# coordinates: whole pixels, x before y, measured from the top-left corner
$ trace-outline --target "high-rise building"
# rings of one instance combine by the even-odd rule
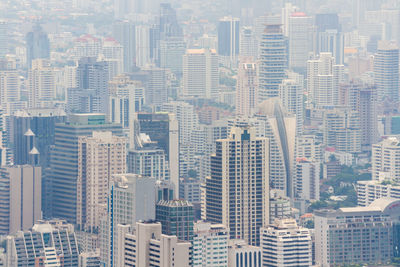
[[[8,54],[9,49],[8,48],[9,43],[8,28],[9,27],[7,21],[2,21],[4,20],[0,21],[0,58],[2,58],[7,54]]]
[[[132,72],[136,64],[136,50],[135,23],[125,20],[121,20],[123,21],[118,21],[113,24],[113,37],[121,44],[123,48],[123,52],[124,72]]]
[[[371,160],[372,166],[372,180],[381,181],[385,180],[389,180],[397,183],[400,182],[400,167],[397,163],[400,159],[400,142],[399,138],[395,137],[388,137],[382,141],[372,146],[372,156]]]
[[[352,110],[357,111],[360,117],[361,138],[362,151],[370,151],[373,143],[374,145],[377,141],[378,137],[377,110],[377,90],[376,86],[360,83],[362,82],[351,82],[348,84],[344,84],[340,86],[339,104],[349,106]]]
[[[361,153],[361,133],[359,115],[357,111],[352,111],[351,109],[343,108],[335,108],[331,110],[325,110],[323,118],[323,129],[324,145],[330,147],[334,147],[338,152],[353,153]]]
[[[295,160],[296,116],[286,113],[282,107],[278,98],[272,98],[271,100],[265,101],[261,104],[259,114],[249,120],[257,127],[257,131],[260,137],[267,137],[269,140],[269,156],[270,160],[269,165],[269,179],[271,187],[275,189],[283,190],[288,197],[293,196],[292,180],[293,176],[293,171]]]
[[[317,32],[316,41],[316,47],[314,47],[315,54],[319,54],[322,52],[330,52],[335,59],[337,65],[343,64],[344,58],[344,37],[339,20],[338,14],[332,13],[326,14],[316,14],[315,19],[315,23]]]
[[[319,200],[320,194],[320,162],[312,162],[305,159],[298,158],[296,164],[296,169],[294,173],[295,177],[294,178],[294,183],[293,187],[294,191],[294,196],[299,199],[304,200]]]
[[[218,55],[219,55],[227,59],[230,64],[236,65],[237,58],[239,54],[239,49],[240,27],[240,20],[237,18],[229,17],[225,17],[220,19],[218,25]]]
[[[146,25],[136,25],[135,28],[135,43],[136,66],[142,68],[151,63],[152,50],[151,43],[152,29],[150,26]]]
[[[246,241],[237,239],[230,239],[228,246],[228,267],[246,267],[246,263],[250,264],[251,261],[253,267],[263,267],[262,262],[261,247],[247,244]]]
[[[139,128],[140,133],[144,133],[148,135],[152,141],[156,141],[159,147],[164,150],[169,166],[169,171],[170,181],[174,184],[175,188],[174,192],[176,195],[179,191],[179,131],[178,122],[174,114],[160,113],[137,113],[137,121]]]
[[[50,57],[50,43],[47,35],[39,24],[37,24],[33,27],[32,31],[27,33],[26,38],[26,61],[29,68],[31,67],[32,60],[35,59],[49,59]]]
[[[281,190],[271,190],[270,193],[270,221],[269,223],[271,224],[275,222],[275,219],[282,219],[289,218],[293,217],[293,214],[291,206],[291,199],[285,196],[285,193]]]
[[[124,57],[123,46],[117,41],[114,38],[110,37],[109,38],[105,38],[102,43],[102,48],[101,53],[99,56],[105,63],[106,61],[108,72],[108,80],[110,80],[116,76],[123,73],[124,71]]]
[[[161,3],[160,6],[159,28],[160,34],[160,40],[165,40],[166,38],[173,37],[183,37],[183,32],[181,27],[178,22],[177,18],[176,11],[172,6],[170,3]]]
[[[231,238],[238,238],[243,239],[250,244],[258,245],[260,241],[259,230],[262,226],[269,222],[269,196],[264,193],[269,191],[269,143],[267,138],[256,138],[256,129],[246,126],[240,127],[233,127],[230,133],[230,137],[226,139],[217,140],[216,145],[216,154],[211,156],[211,177],[206,178],[205,199],[205,211],[206,219],[213,223],[222,223],[229,229]]]
[[[386,180],[368,180],[366,181],[357,181],[357,203],[359,206],[366,207],[370,205],[374,201],[381,198],[387,198],[400,199],[400,183],[390,183]]]
[[[394,226],[399,223],[398,219],[400,201],[388,198],[382,198],[375,201],[367,207],[341,208],[338,210],[325,210],[315,211],[315,250],[316,264],[322,266],[331,266],[351,264],[355,263],[362,264],[369,264],[382,265],[394,257],[395,249],[398,243],[397,235],[394,230],[399,231]]]
[[[19,75],[16,64],[15,60],[4,59],[0,61],[0,95],[1,93],[0,99],[0,103],[3,107],[4,110],[8,103],[12,102],[16,102],[20,100],[20,84]],[[12,115],[12,110],[6,112]]]
[[[279,86],[286,75],[285,71],[287,67],[287,41],[282,31],[281,25],[267,25],[263,33],[261,41],[259,54],[260,58],[259,75],[259,92],[258,101],[261,102],[270,98],[279,96]]]
[[[378,50],[374,58],[374,68],[375,78],[374,80],[377,87],[377,94],[379,100],[386,99],[395,102],[399,101],[399,47],[393,43],[383,42],[378,42]]]
[[[200,267],[204,266],[215,267],[223,267],[227,266],[228,262],[228,253],[229,231],[224,225],[220,224],[213,224],[201,221],[194,224],[193,251],[193,267]]]
[[[315,135],[304,135],[296,138],[296,158],[305,158],[312,161],[321,161],[322,159],[322,141],[318,139],[319,138]]]
[[[145,89],[139,81],[131,81],[127,75],[122,74],[117,76],[110,80],[108,84],[109,100],[109,109],[108,120],[113,123],[117,123],[122,125],[125,129],[129,129],[133,127],[134,119],[134,113],[141,111],[144,104],[145,94]]]
[[[218,94],[219,79],[218,64],[218,57],[214,49],[188,49],[185,54],[183,58],[183,95],[191,97],[208,98],[215,98]]]
[[[6,266],[12,267],[23,266],[43,266],[66,267],[73,267],[78,266],[78,261],[79,251],[73,225],[67,224],[63,221],[53,220],[55,221],[40,221],[33,226],[31,230],[20,231],[13,235],[7,236],[7,249]]]
[[[258,95],[258,85],[257,64],[251,59],[246,59],[240,60],[238,71],[238,74],[236,90],[236,115],[250,116],[254,114],[256,106],[259,104],[257,99]]]
[[[106,123],[106,114],[74,114],[69,116],[69,122],[56,124],[55,128],[54,145],[51,151],[51,155],[50,164],[51,172],[46,180],[51,191],[46,197],[51,210],[45,211],[45,217],[51,217],[65,219],[69,222],[76,224],[77,220],[76,216],[78,207],[77,204],[77,190],[78,168],[79,164],[78,159],[78,142],[79,136],[86,136],[91,135],[93,131],[109,131],[118,136],[122,135],[122,129],[121,125]]]
[[[343,72],[344,66],[335,64],[335,58],[333,58],[331,53],[326,52],[320,53],[319,58],[310,60],[307,63],[307,89],[310,100],[316,107],[322,107],[327,106],[338,105],[339,99],[339,86],[344,80]]]
[[[148,73],[146,84],[145,101],[146,105],[153,107],[154,110],[158,111],[162,105],[168,101],[168,80],[167,73],[165,69],[161,68],[151,65],[152,66],[147,66],[142,69]]]
[[[35,147],[40,154],[39,165],[43,167],[43,169],[49,166],[50,148],[54,144],[55,126],[56,123],[62,123],[66,121],[66,113],[61,109],[27,109],[15,112],[11,117],[10,121],[11,127],[11,135],[10,139],[13,149],[13,162],[18,165],[22,165],[30,163],[30,153],[32,148]],[[29,129],[33,134],[34,142],[28,145],[29,140],[28,135]]]
[[[166,235],[173,235],[177,236],[179,240],[192,241],[193,239],[193,231],[194,217],[193,206],[190,202],[183,200],[160,200],[156,205],[156,220],[160,222],[162,226],[162,233]]]
[[[183,56],[186,51],[186,43],[182,37],[169,37],[163,40],[160,40],[160,67],[163,69],[168,69],[172,71],[176,76],[181,77],[182,76],[183,66]]]
[[[288,72],[287,79],[283,80],[279,87],[279,97],[281,101],[282,105],[286,112],[296,115],[296,130],[298,137],[302,133],[303,129],[304,111],[304,104],[303,95],[304,87],[303,76],[299,74],[292,72]]]
[[[246,26],[241,28],[240,35],[240,39],[239,56],[242,57],[248,57],[253,58],[253,60],[257,59],[258,57],[258,40],[256,35],[255,28]]]
[[[141,134],[136,138],[140,139],[137,142],[135,149],[131,149],[128,151],[127,162],[127,168],[129,173],[133,173],[143,175],[143,176],[155,178],[157,180],[169,180],[169,167],[165,152],[163,149],[158,146],[157,142],[152,142],[147,134]]]
[[[31,67],[29,71],[28,78],[29,97],[28,102],[28,106],[31,108],[47,107],[51,107],[56,96],[56,92],[55,73],[53,69],[50,65],[50,61],[42,59],[35,59],[31,61]]]
[[[308,16],[302,12],[295,12],[290,15],[289,20],[289,67],[294,70],[305,73],[307,64],[307,60],[309,59],[309,54],[312,50],[313,38],[312,17]]]
[[[192,266],[191,243],[186,241],[181,241],[175,236],[166,235],[161,233],[161,224],[153,221],[146,222],[138,222],[136,225],[136,230],[134,234],[126,234],[124,241],[124,250],[122,256],[124,261],[123,265],[118,266],[147,266],[170,267],[174,266],[185,267]]]
[[[115,267],[122,265],[115,264],[122,259],[117,256],[118,251],[116,246],[122,241],[118,229],[118,225],[134,225],[141,220],[155,220],[155,203],[156,199],[155,190],[155,179],[150,177],[146,177],[136,174],[119,174],[114,176],[109,187],[107,214],[106,218],[102,219],[100,231],[100,256],[102,264],[106,266]]]
[[[97,112],[108,114],[108,106],[109,102],[108,85],[109,77],[108,64],[103,61],[97,61],[97,59],[93,57],[84,57],[79,60],[77,70],[78,90],[72,91],[68,96],[68,100],[69,112],[79,112],[81,113],[90,112],[96,113]]]
[[[98,251],[92,251],[88,252],[83,252],[79,254],[79,267],[96,267],[100,266],[99,254]]]
[[[99,228],[100,221],[100,217],[106,214],[108,191],[108,187],[114,174],[126,173],[127,138],[123,137],[113,136],[111,132],[103,132],[93,131],[92,135],[78,137],[78,167],[77,190],[77,224],[83,229],[90,231],[94,231]]]
[[[280,267],[287,267],[291,266],[302,267],[312,266],[312,247],[311,234],[309,229],[297,226],[295,219],[283,219],[281,220],[277,220],[272,224],[261,228],[261,245],[263,266]]]
[[[185,176],[190,169],[194,169],[194,154],[192,141],[193,131],[198,128],[198,117],[196,112],[194,106],[186,102],[180,101],[172,101],[163,105],[161,110],[164,112],[167,112],[171,114],[175,114],[178,122],[179,128],[179,143],[180,159],[179,164],[180,172],[180,176]]]
[[[3,235],[14,234],[18,231],[27,231],[34,225],[37,220],[41,219],[41,197],[42,177],[41,168],[29,165],[15,165],[13,166],[5,167],[0,170],[0,181],[2,185],[0,189],[0,194],[2,201],[0,212],[0,233]]]

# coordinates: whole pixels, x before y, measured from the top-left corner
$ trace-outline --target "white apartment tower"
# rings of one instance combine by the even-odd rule
[[[228,251],[229,231],[224,225],[220,224],[213,224],[205,222],[198,222],[194,224],[193,251],[193,267],[201,267],[205,266],[210,267],[223,267],[227,266],[228,262]]]
[[[188,49],[183,57],[183,95],[191,97],[210,98],[216,97],[218,94],[219,79],[218,64],[218,56],[214,49]]]
[[[320,176],[320,162],[316,161],[312,162],[305,159],[298,158],[296,164],[296,169],[294,173],[295,177],[294,178],[294,193],[295,197],[304,200],[319,200],[319,196],[320,190],[319,191],[320,183],[319,184]]]
[[[236,114],[239,115],[249,116],[253,114],[258,103],[257,97],[258,95],[258,84],[257,65],[251,58],[247,58],[240,61],[239,65],[237,82],[236,91]]]
[[[339,86],[342,81],[343,83],[344,77],[343,78],[344,65],[335,65],[335,59],[330,52],[324,52],[320,54],[318,59],[309,60],[307,63],[307,88],[308,94],[312,103],[317,107],[321,107],[328,106],[337,105],[339,100]]]
[[[295,219],[283,219],[281,220],[276,220],[274,224],[269,225],[261,229],[261,245],[263,266],[280,267],[307,267],[312,266],[312,244],[310,231],[309,229],[297,226]]]
[[[398,163],[400,160],[400,141],[398,137],[388,137],[388,138],[372,146],[372,180],[381,181],[386,180],[393,181],[397,183],[400,182],[400,166]]]
[[[100,222],[100,217],[105,215],[107,208],[108,187],[113,175],[127,172],[126,171],[127,138],[123,137],[113,136],[111,132],[95,132],[90,136],[83,136],[78,138],[78,173],[77,216],[78,224],[87,230],[99,228]]]
[[[43,59],[36,59],[32,61],[32,67],[28,74],[28,86],[29,92],[28,105],[32,108],[45,107],[52,104],[51,102],[56,98],[56,93],[55,73],[53,69],[50,65],[50,61]]]
[[[248,244],[259,245],[259,228],[269,222],[269,195],[264,192],[269,192],[269,141],[266,137],[256,138],[256,129],[245,125],[241,127],[235,127],[231,128],[230,136],[226,139],[217,140],[216,145],[216,153],[211,156],[211,177],[207,177],[206,181],[205,196],[205,205],[206,219],[213,223],[222,223],[225,227],[229,228],[231,237],[245,240]]]

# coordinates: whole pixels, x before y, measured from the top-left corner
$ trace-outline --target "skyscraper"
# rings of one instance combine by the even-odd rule
[[[228,65],[232,64],[236,65],[237,58],[239,54],[239,48],[240,26],[240,20],[237,18],[229,17],[225,17],[220,19],[218,25],[218,54],[226,59],[229,63]]]
[[[156,198],[155,191],[155,179],[150,177],[146,177],[136,174],[119,174],[114,176],[110,184],[107,205],[107,216],[102,220],[100,230],[100,254],[101,261],[105,266],[114,267],[121,266],[116,264],[120,260],[117,256],[117,247],[120,242],[124,242],[119,238],[125,238],[118,235],[118,225],[129,226],[136,225],[136,222],[142,220],[146,221],[155,219],[155,202]]]
[[[399,101],[399,47],[393,43],[385,42],[379,42],[377,54],[375,55],[374,62],[375,83],[377,87],[378,100],[386,99],[390,101],[397,102]]]
[[[169,164],[170,181],[174,184],[175,188],[175,194],[178,194],[179,190],[179,177],[180,179],[179,170],[179,131],[178,122],[174,114],[160,113],[137,113],[137,124],[138,122],[140,132],[149,135],[150,139],[157,142],[159,147],[163,149]]]
[[[46,197],[46,201],[49,201],[50,210],[45,211],[45,217],[54,217],[64,219],[72,223],[77,224],[77,218],[76,216],[78,207],[77,204],[77,184],[79,163],[78,160],[78,142],[79,136],[86,136],[91,135],[93,131],[110,131],[116,135],[122,135],[122,129],[121,125],[106,123],[106,114],[74,114],[69,116],[69,122],[56,124],[55,129],[55,137],[54,147],[51,151],[51,158],[50,162],[51,172],[46,182],[52,191]]]
[[[27,33],[26,38],[26,49],[27,63],[29,69],[31,67],[31,63],[33,59],[49,59],[50,57],[50,43],[47,35],[39,24],[37,24],[33,27],[32,31]]]
[[[289,18],[289,67],[294,70],[305,73],[306,69],[307,61],[309,57],[309,54],[312,50],[313,39],[312,32],[312,17],[308,16],[302,12],[293,12]]]
[[[261,102],[269,98],[279,96],[279,86],[285,77],[285,71],[287,67],[287,41],[282,32],[281,25],[267,25],[263,33],[260,45],[259,88],[258,101]]]
[[[35,224],[37,220],[41,219],[41,199],[42,193],[41,189],[42,183],[42,175],[41,168],[29,165],[15,165],[0,169],[0,182],[2,185],[0,189],[0,194],[2,201],[0,212],[0,233],[3,235],[14,234],[18,231],[25,231],[30,229]]]
[[[229,138],[216,141],[216,154],[211,156],[211,177],[206,178],[205,199],[205,211],[206,219],[211,222],[224,224],[230,231],[230,237],[244,240],[249,244],[260,245],[260,228],[269,222],[269,195],[264,192],[269,192],[269,169],[268,165],[269,157],[269,142],[267,138],[256,138],[256,129],[248,126],[232,127]]]
[[[372,157],[371,161],[372,165],[372,180],[379,181],[387,180],[392,181],[396,183],[400,183],[400,169],[397,163],[400,159],[400,140],[395,137],[390,137],[372,146]]]
[[[91,136],[82,136],[78,137],[78,166],[77,189],[77,224],[83,229],[90,231],[97,231],[100,224],[100,217],[106,215],[106,209],[108,193],[108,187],[114,174],[126,173],[126,160],[127,138],[123,137],[113,136],[111,132],[102,132],[94,131]]]
[[[210,98],[216,97],[218,94],[219,79],[218,64],[218,57],[214,49],[188,49],[185,54],[183,58],[183,95],[191,97]]]
[[[240,115],[249,116],[253,114],[258,103],[258,85],[257,64],[251,59],[244,59],[240,60],[238,72],[237,84],[236,91],[236,114]]]
[[[123,52],[124,72],[132,72],[136,64],[136,51],[135,46],[136,48],[135,26],[132,22],[125,20],[121,21],[118,21],[113,24],[113,36],[123,47]]]
[[[29,71],[28,78],[29,97],[28,102],[28,106],[31,108],[52,107],[52,102],[56,97],[56,92],[55,73],[53,69],[50,65],[50,61],[42,59],[33,59],[31,62],[31,67]]]
[[[8,52],[9,37],[8,34],[8,23],[5,21],[0,21],[0,58],[4,57]]]

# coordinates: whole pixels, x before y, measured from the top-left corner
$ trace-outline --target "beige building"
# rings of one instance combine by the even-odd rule
[[[213,223],[220,223],[226,226],[230,231],[230,237],[242,239],[248,243],[254,245],[259,245],[259,229],[269,222],[269,194],[265,194],[269,191],[269,139],[264,137],[256,137],[256,128],[245,125],[231,128],[230,136],[226,139],[217,140],[216,145],[216,153],[211,156],[211,176],[206,178],[205,201],[205,209],[206,219]]]
[[[236,114],[240,115],[249,116],[253,114],[258,103],[257,97],[258,93],[258,85],[257,64],[250,58],[246,58],[241,60],[239,64],[237,83],[236,92]]]
[[[127,139],[124,137],[113,136],[111,132],[95,132],[90,136],[83,136],[78,138],[78,171],[77,218],[78,224],[83,226],[87,229],[91,229],[99,227],[100,219],[101,215],[106,213],[108,190],[109,185],[112,175],[126,172],[126,161]]]
[[[126,234],[124,241],[124,260],[123,265],[118,266],[138,266],[147,267],[151,266],[158,267],[187,267],[191,266],[191,243],[189,242],[178,241],[176,236],[169,236],[161,233],[161,223],[150,221],[148,222],[140,222],[136,223],[136,230],[134,234]]]
[[[13,234],[20,230],[25,231],[31,228],[37,220],[41,219],[41,192],[42,182],[41,167],[36,167],[29,165],[14,165],[0,170],[0,182],[2,185],[0,189],[0,234]]]
[[[183,96],[206,98],[212,98],[218,96],[219,77],[218,64],[218,56],[214,49],[188,49],[183,57]]]
[[[244,240],[234,239],[229,241],[228,250],[228,267],[246,267],[251,262],[253,267],[262,267],[261,256],[261,247],[257,246],[248,245]]]

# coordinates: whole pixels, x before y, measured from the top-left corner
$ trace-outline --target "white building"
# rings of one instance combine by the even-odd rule
[[[344,65],[335,65],[335,59],[330,52],[324,52],[320,54],[318,59],[308,60],[307,65],[307,89],[310,100],[316,107],[321,107],[333,105],[337,105],[338,101],[338,97],[339,87],[340,83],[344,81]]]
[[[253,114],[258,103],[257,96],[258,98],[258,84],[257,65],[254,60],[255,59],[246,58],[240,60],[238,71],[237,83],[236,90],[236,114],[239,115],[249,116]]]
[[[138,222],[136,225],[136,230],[134,234],[125,234],[124,251],[124,260],[123,265],[118,266],[143,266],[166,267],[187,267],[191,266],[191,257],[190,253],[191,243],[189,242],[178,241],[176,236],[169,236],[161,233],[161,223],[151,221],[147,222]]]
[[[320,162],[315,162],[309,161],[305,159],[298,158],[296,164],[296,169],[294,173],[295,176],[294,181],[294,195],[298,198],[304,200],[319,200],[320,192]]]
[[[205,266],[210,267],[223,267],[227,266],[228,262],[228,251],[229,231],[223,225],[219,224],[213,224],[205,222],[198,222],[194,224],[193,251],[193,267],[201,267]]]
[[[142,220],[155,220],[155,178],[146,177],[136,174],[119,174],[114,176],[109,188],[108,211],[106,218],[102,219],[100,230],[100,255],[101,263],[109,267],[117,267],[120,265],[115,265],[117,260],[119,259],[117,255],[118,251],[117,246],[121,241],[118,234],[120,232],[117,225],[136,225],[136,222]]]
[[[251,261],[253,267],[263,267],[262,262],[261,249],[260,247],[248,245],[244,240],[230,240],[228,247],[228,267],[245,267],[249,265]]]
[[[276,220],[274,224],[269,225],[261,229],[261,245],[263,266],[280,267],[308,267],[312,265],[312,244],[310,230],[306,228],[299,227],[294,219],[284,219],[282,220]]]
[[[28,74],[28,85],[29,93],[28,104],[30,108],[45,107],[51,105],[56,96],[56,92],[55,73],[53,69],[50,65],[50,61],[43,59],[36,59],[32,61],[32,67]]]
[[[185,54],[183,58],[183,95],[191,97],[209,98],[213,98],[218,96],[219,77],[218,64],[218,57],[214,49],[188,49]]]
[[[318,161],[322,160],[322,142],[314,135],[305,135],[297,137],[296,141],[296,158],[305,158],[312,161]]]
[[[311,16],[307,16],[304,12],[295,12],[290,15],[289,20],[289,35],[289,67],[296,70],[297,69],[304,70],[306,69],[307,61],[309,58],[309,53],[312,49],[313,40],[312,31],[313,20]]]
[[[78,138],[78,154],[77,203],[77,223],[87,230],[95,229],[99,227],[100,223],[100,218],[106,214],[107,206],[108,186],[112,178],[112,175],[126,172],[127,139],[124,137],[113,136],[111,132],[100,132],[94,131],[91,136],[82,136]]]
[[[382,198],[387,198],[385,197],[396,199],[400,199],[400,185],[396,183],[393,184],[382,181],[371,180],[373,181],[357,181],[357,201],[358,205],[364,207],[369,205],[377,199]]]
[[[398,163],[400,160],[400,141],[398,137],[388,137],[388,138],[372,146],[372,180],[382,181],[383,180],[389,180],[393,181],[397,183],[400,182],[400,166]]]

